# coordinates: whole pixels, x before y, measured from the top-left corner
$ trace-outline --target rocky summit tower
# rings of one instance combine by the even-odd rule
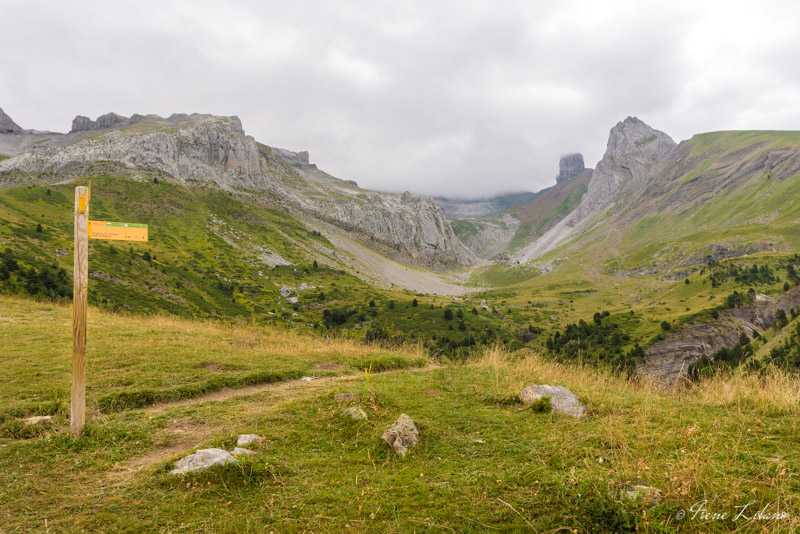
[[[559,173],[556,178],[558,183],[572,179],[581,173],[585,170],[584,160],[582,154],[578,153],[573,153],[561,157],[559,164]]]

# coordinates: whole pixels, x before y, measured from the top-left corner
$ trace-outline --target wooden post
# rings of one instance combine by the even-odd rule
[[[85,379],[87,328],[88,259],[88,249],[89,191],[87,187],[79,186],[75,190],[74,233],[74,282],[73,305],[73,348],[70,431],[76,437],[80,435],[85,422]]]

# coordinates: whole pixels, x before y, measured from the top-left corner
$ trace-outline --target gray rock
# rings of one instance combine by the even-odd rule
[[[302,282],[298,289],[300,291],[304,291],[308,289],[310,289],[309,288],[308,284],[304,282],[303,284]]]
[[[559,173],[556,178],[557,182],[569,180],[577,176],[585,170],[584,160],[582,154],[578,153],[573,153],[561,157],[559,164]]]
[[[624,489],[624,496],[631,501],[640,501],[647,505],[657,505],[661,500],[663,495],[661,491],[654,487],[643,485],[634,485]]]
[[[238,437],[237,442],[237,446],[242,446],[251,444],[255,443],[259,443],[263,442],[264,438],[256,434],[243,434]]]
[[[235,447],[231,452],[232,456],[251,455],[257,455],[258,453],[254,451],[247,449],[239,447]]]
[[[334,399],[338,401],[347,400],[351,400],[355,398],[356,398],[356,394],[348,392],[346,393],[339,393],[334,396]]]
[[[396,422],[389,426],[383,434],[381,438],[382,442],[394,450],[396,454],[404,456],[409,448],[417,445],[419,441],[419,430],[417,425],[407,414],[401,414],[398,418]]]
[[[24,133],[24,130],[17,124],[13,120],[10,116],[8,116],[0,107],[0,134],[19,134]]]
[[[524,404],[529,405],[545,396],[550,396],[552,408],[555,411],[579,418],[583,416],[585,412],[585,407],[574,393],[567,389],[561,386],[541,385],[532,385],[523,390],[519,397]]]
[[[79,115],[74,118],[72,123],[71,132],[87,131],[93,129],[94,123],[89,117]]]
[[[275,147],[271,147],[272,151],[277,157],[295,167],[301,167],[304,165],[309,165],[310,161],[309,152],[305,151],[295,152],[286,149]]]
[[[486,301],[481,301],[479,305],[484,309],[488,309],[489,307]]]
[[[606,152],[596,167],[587,191],[581,203],[570,217],[575,222],[606,208],[629,193],[642,191],[654,178],[661,165],[678,145],[667,134],[652,128],[636,117],[629,117],[618,123],[610,132]]]
[[[169,473],[173,475],[178,475],[205,470],[216,465],[223,465],[236,462],[236,458],[229,453],[219,448],[212,448],[199,450],[195,453],[187,456],[177,462],[175,468]]]
[[[293,289],[283,286],[280,290],[280,295],[285,298],[290,296],[293,292]]]
[[[362,408],[354,406],[343,409],[342,416],[344,417],[356,420],[367,420],[367,414]]]
[[[298,304],[299,301],[297,297],[288,297],[287,300],[288,303],[293,305]]]
[[[124,126],[145,118],[140,115],[135,115],[136,119],[122,116],[112,112],[99,116],[95,122],[87,117],[79,115],[73,120],[71,133],[83,131],[98,130],[107,129]]]
[[[24,423],[29,426],[44,426],[52,423],[52,416],[35,416],[24,419],[23,420]]]

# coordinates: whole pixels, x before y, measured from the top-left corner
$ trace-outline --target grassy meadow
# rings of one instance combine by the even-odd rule
[[[800,527],[800,427],[800,379],[774,369],[760,377],[741,373],[721,374],[703,383],[667,391],[581,366],[562,366],[527,350],[511,354],[497,348],[466,364],[418,367],[426,363],[414,349],[386,350],[339,339],[325,340],[253,325],[227,325],[161,317],[131,317],[91,309],[89,329],[89,419],[84,436],[74,440],[67,432],[67,412],[58,409],[53,426],[21,436],[4,433],[0,442],[0,530],[12,532],[64,531],[141,532],[495,532],[790,532]],[[69,384],[69,307],[5,297],[0,302],[2,357],[7,373],[0,404],[9,431],[16,416],[37,413],[43,401],[66,401]],[[214,375],[233,380],[258,372],[293,375],[292,371],[320,378],[273,383],[223,396],[199,394],[181,401],[166,394],[158,403],[99,410],[99,398],[149,387],[162,393],[209,382]],[[199,474],[176,478],[167,473],[175,460],[199,448],[232,447],[238,434],[250,432],[264,436],[256,456]],[[584,419],[528,411],[513,398],[532,382],[562,385],[574,391],[588,407]],[[410,415],[421,427],[421,443],[403,459],[380,444],[380,433],[402,413]],[[705,499],[710,512],[725,513],[754,500],[789,517],[771,521],[692,518],[691,506]],[[657,487],[664,495],[658,504],[627,500],[622,492],[634,483]],[[365,422],[342,418],[341,409],[355,403],[369,414]],[[341,391],[355,394],[350,400],[335,399]],[[395,372],[376,373],[381,361]],[[330,373],[349,376],[333,380],[322,378]],[[359,369],[373,361],[373,374]]]

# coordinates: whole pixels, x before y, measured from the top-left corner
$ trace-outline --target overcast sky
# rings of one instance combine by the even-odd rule
[[[610,127],[632,114],[680,141],[700,132],[729,129],[800,129],[800,2],[487,1],[238,1],[72,1],[0,0],[0,106],[23,127],[67,132],[75,115],[152,113],[197,112],[239,116],[247,132],[268,145],[311,152],[311,161],[334,175],[373,189],[468,197],[523,190],[535,191],[554,184],[560,155],[579,150],[591,167],[602,157]]]

